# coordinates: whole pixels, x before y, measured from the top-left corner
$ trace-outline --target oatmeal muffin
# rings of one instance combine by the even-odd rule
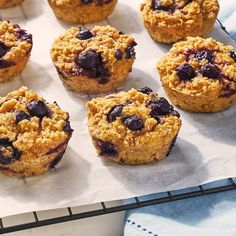
[[[196,36],[207,37],[211,31],[214,25],[217,16],[219,11],[219,5],[218,0],[146,0],[146,2],[141,5],[141,11],[144,23],[149,33],[153,39],[159,42],[168,43],[176,42],[182,40],[186,39],[187,36]]]
[[[83,30],[77,27],[73,27],[57,39],[54,42],[51,49],[51,58],[58,72],[60,79],[70,88],[76,91],[86,93],[97,93],[106,92],[121,85],[123,81],[127,78],[128,74],[131,70],[135,59],[135,52],[134,47],[136,44],[134,40],[131,36],[125,34],[110,26],[96,26],[89,30]]]
[[[236,56],[233,47],[224,45],[221,43],[216,41],[211,38],[205,39],[198,37],[190,37],[185,41],[176,43],[171,49],[160,61],[157,66],[163,86],[172,103],[185,110],[193,112],[215,112],[220,111],[232,105],[236,100]]]
[[[32,35],[27,33],[25,30],[21,29],[19,25],[11,23],[7,21],[0,21],[0,82],[4,82],[12,79],[19,75],[24,69],[30,57],[32,46]]]
[[[66,149],[69,140],[72,134],[72,130],[70,126],[69,115],[58,107],[56,103],[51,104],[47,103],[44,99],[25,87],[23,87],[18,90],[10,93],[5,97],[0,98],[0,172],[9,176],[28,176],[39,175],[54,167],[61,159]]]
[[[56,16],[60,19],[66,22],[73,23],[78,23],[85,24],[92,23],[104,20],[107,17],[112,13],[117,3],[117,0],[48,0],[48,1]]]
[[[128,164],[133,165],[140,164],[144,164],[160,160],[169,154],[175,142],[181,126],[180,114],[173,108],[166,99],[157,95],[150,88],[146,87],[139,90],[133,89],[127,92],[121,92],[117,94],[112,94],[105,97],[97,98],[87,103],[88,113],[88,127],[94,144],[97,150],[98,154],[108,159],[121,164]]]
[[[0,0],[0,9],[12,7],[20,4],[25,0]]]

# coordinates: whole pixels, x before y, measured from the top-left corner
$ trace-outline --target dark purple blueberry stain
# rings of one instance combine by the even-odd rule
[[[53,169],[61,160],[65,152],[65,150],[64,150],[58,154],[51,162],[49,165],[49,169]]]
[[[67,80],[67,76],[63,73],[61,72],[57,66],[55,66],[55,67],[60,78],[64,80]]]
[[[35,116],[41,118],[49,116],[50,112],[49,108],[47,106],[43,101],[39,100],[33,100],[35,101],[31,101],[27,106],[27,109],[31,116]]]
[[[117,118],[122,116],[123,107],[125,106],[121,105],[115,105],[115,106],[111,108],[111,109],[107,115],[107,119],[109,123],[110,123],[116,120]]]
[[[134,116],[123,117],[122,120],[126,127],[132,131],[139,131],[143,129],[144,127],[144,123],[142,119],[140,117],[133,115]]]
[[[156,10],[165,11],[169,11],[172,6],[172,4],[168,6],[165,6],[161,5],[161,0],[152,0],[151,5],[151,9],[155,11]]]
[[[178,111],[174,110],[171,112],[172,115],[177,117],[180,118],[180,113]]]
[[[134,47],[138,44],[135,42],[132,43],[132,44],[128,46],[125,50],[126,58],[129,59],[135,56],[136,55]]]
[[[207,50],[201,50],[197,52],[196,57],[198,60],[202,60],[205,59],[209,61],[210,62],[212,62],[213,58],[213,55],[211,51]]]
[[[1,60],[0,58],[0,69],[4,69],[9,67],[15,65],[15,62],[11,61],[3,60],[4,59]]]
[[[151,9],[155,11],[165,11],[171,13],[169,14],[173,14],[176,10],[180,10],[182,9],[192,2],[194,0],[188,0],[183,4],[179,6],[177,5],[176,1],[173,1],[173,3],[169,5],[163,5],[161,4],[161,0],[152,0],[151,5]]]
[[[154,118],[158,120],[159,120],[159,116],[162,116],[170,114],[172,111],[173,113],[173,107],[165,98],[161,97],[160,98],[156,98],[156,99],[149,102],[147,106],[151,109],[151,111],[150,115]]]
[[[191,80],[195,77],[196,74],[194,69],[190,64],[186,63],[182,64],[176,68],[176,72],[180,80],[186,81]]]
[[[105,64],[101,55],[101,53],[99,53],[93,50],[89,50],[80,54],[76,57],[75,62],[78,67],[82,69],[79,73],[83,75],[88,76],[94,78],[98,78],[98,83],[104,84],[108,82],[109,72],[107,68],[105,68]]]
[[[81,4],[84,5],[90,4],[94,2],[96,5],[97,6],[101,6],[105,4],[107,4],[113,1],[111,0],[81,0]]]
[[[170,145],[169,150],[166,156],[169,156],[175,144],[177,139],[177,134],[173,139]]]
[[[30,120],[30,116],[28,114],[21,110],[17,110],[15,113],[16,119],[16,124],[17,124],[22,121],[25,120]]]
[[[19,28],[21,27],[17,24],[14,24],[15,31],[16,33],[16,37],[21,41],[26,41],[32,44],[32,34],[28,34],[26,30]]]
[[[115,53],[115,58],[118,60],[122,60],[123,54],[121,50],[119,49],[117,49]]]
[[[216,66],[212,64],[208,63],[208,64],[203,65],[201,69],[202,69],[202,74],[205,78],[206,77],[210,78],[215,79],[219,78],[219,72]]]
[[[78,35],[76,37],[81,40],[87,40],[95,36],[93,34],[90,30],[82,30],[84,31],[80,31]]]
[[[104,141],[97,139],[96,141],[98,146],[100,150],[100,155],[103,155],[112,157],[116,157],[118,153],[117,149],[116,149],[115,145],[110,142],[106,141]]]
[[[154,91],[152,89],[146,86],[140,89],[137,90],[142,93],[143,93],[148,95],[152,93]]]
[[[66,133],[70,134],[74,131],[73,130],[71,127],[70,122],[71,121],[67,120],[63,128],[63,131]]]
[[[230,51],[230,56],[234,61],[235,63],[236,61],[236,55],[234,51],[232,51],[231,53]]]
[[[125,33],[121,31],[119,31],[119,35],[125,35]]]
[[[228,77],[223,75],[222,73],[220,76],[220,82],[222,86],[221,95],[221,97],[229,97],[235,94],[236,94],[236,82],[232,79]]]
[[[4,44],[6,43],[0,42],[0,59],[2,57],[8,52],[9,48],[10,47],[8,47]]]
[[[12,142],[7,139],[0,139],[0,164],[5,165],[7,165],[19,159],[22,153],[17,149],[13,146]]]

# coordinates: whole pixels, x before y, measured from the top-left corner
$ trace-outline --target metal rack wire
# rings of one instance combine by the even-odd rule
[[[151,198],[147,200],[142,200],[142,197],[136,197],[132,199],[129,199],[128,203],[123,203],[122,205],[109,207],[108,203],[102,202],[99,208],[94,210],[78,213],[73,213],[72,208],[68,207],[67,209],[67,213],[65,216],[55,217],[49,219],[41,220],[40,219],[37,212],[33,212],[28,214],[32,214],[33,221],[28,223],[24,223],[5,227],[3,222],[4,220],[0,218],[0,234],[4,234],[13,232],[45,226],[77,220],[92,217],[114,213],[133,209],[171,202],[185,199],[190,198],[203,196],[215,193],[223,192],[236,189],[236,183],[234,179],[231,178],[227,179],[227,183],[221,186],[207,188],[203,185],[194,188],[191,192],[182,190],[182,194],[175,191],[167,192],[163,194],[167,195],[163,197],[157,197]]]

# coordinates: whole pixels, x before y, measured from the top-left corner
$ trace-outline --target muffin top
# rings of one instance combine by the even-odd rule
[[[180,115],[169,103],[165,98],[159,97],[149,88],[146,87],[140,90],[132,89],[127,92],[121,92],[117,94],[113,94],[103,97],[94,99],[87,103],[88,110],[89,130],[93,138],[100,139],[101,142],[115,143],[116,145],[124,147],[138,147],[159,139],[167,139],[171,136],[173,132],[177,133],[181,125]]]
[[[51,49],[51,56],[54,63],[57,68],[70,76],[86,76],[98,79],[100,83],[106,83],[109,77],[113,72],[113,66],[117,61],[124,60],[134,60],[135,56],[134,46],[137,45],[131,36],[125,34],[110,26],[96,26],[89,30],[83,30],[78,27],[72,27],[57,39],[54,42]]]
[[[206,96],[227,97],[236,94],[236,56],[232,46],[226,46],[221,43],[216,41],[211,38],[205,39],[198,37],[189,37],[186,41],[179,42],[173,45],[171,49],[160,61],[157,66],[160,73],[163,84],[168,84],[169,87],[189,95],[198,96]]]
[[[201,21],[201,22],[209,20],[214,19],[217,14],[218,14],[219,8],[218,0],[146,0],[146,2],[141,5],[141,11],[148,17],[151,22],[158,22],[158,25],[163,27],[168,26],[179,28],[177,27],[183,26],[183,23],[186,22],[186,26],[191,25],[194,23],[190,20],[196,20],[197,22]]]
[[[0,98],[0,165],[7,165],[17,160],[26,153],[30,153],[36,156],[40,152],[41,154],[52,153],[62,144],[69,139],[72,133],[72,129],[70,128],[69,115],[58,107],[56,103],[51,104],[47,103],[44,99],[39,96],[25,87],[21,87],[19,90],[11,92],[7,96]]]
[[[11,22],[5,21],[0,21],[0,68],[5,68],[14,65],[18,62],[19,62],[26,56],[30,54],[32,47],[32,35],[27,33],[25,30],[21,29],[19,25],[10,23]]]

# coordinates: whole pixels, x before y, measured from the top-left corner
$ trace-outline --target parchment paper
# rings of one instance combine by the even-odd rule
[[[141,166],[123,166],[101,160],[97,155],[88,134],[85,103],[90,97],[86,95],[80,95],[66,89],[59,80],[50,58],[49,51],[52,41],[61,34],[70,26],[59,21],[55,18],[46,0],[26,0],[22,6],[11,9],[0,11],[1,16],[19,24],[34,35],[34,43],[31,60],[21,77],[11,82],[1,84],[0,89],[1,96],[14,89],[18,89],[23,84],[34,90],[46,98],[49,102],[57,101],[60,106],[70,113],[74,133],[64,158],[56,170],[39,177],[20,179],[0,176],[0,217],[29,211],[50,209],[87,204],[103,201],[122,199],[151,193],[177,189],[193,186],[236,175],[236,105],[226,111],[214,114],[196,114],[180,111],[183,121],[183,126],[176,144],[170,156],[159,163]],[[137,60],[126,84],[118,90],[149,86],[158,91],[159,95],[166,96],[161,86],[155,67],[157,61],[170,47],[156,43],[151,39],[144,28],[139,15],[139,8],[140,0],[120,0],[113,15],[109,17],[108,22],[101,22],[102,25],[109,23],[123,31],[134,36],[138,44],[137,49]],[[216,27],[212,35],[215,38],[227,44],[236,45],[220,28]]]

